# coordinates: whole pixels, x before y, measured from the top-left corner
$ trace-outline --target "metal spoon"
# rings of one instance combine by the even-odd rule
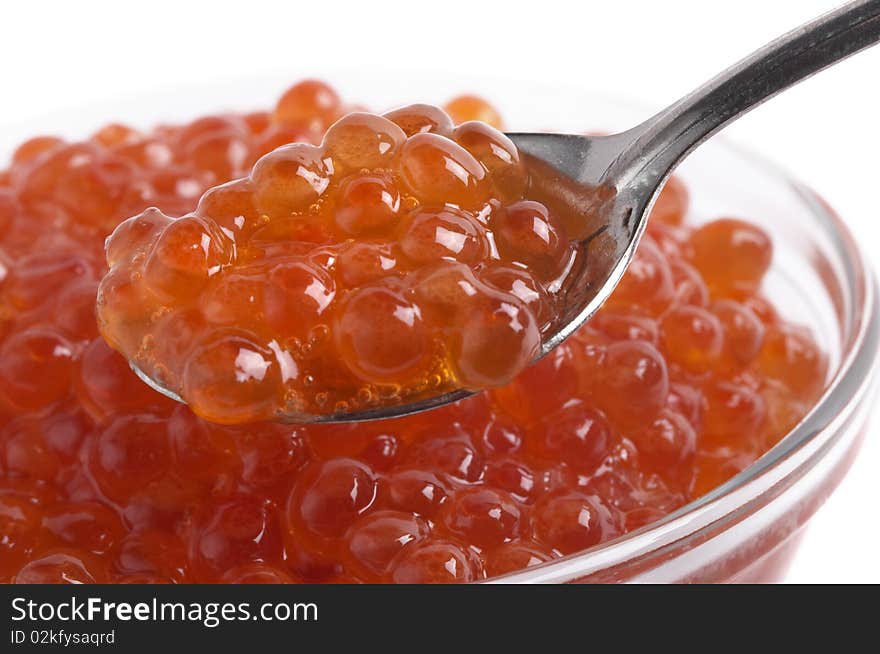
[[[697,146],[732,121],[773,96],[817,72],[880,41],[880,0],[858,0],[844,5],[776,39],[640,125],[619,134],[592,137],[544,133],[508,133],[533,170],[540,169],[540,193],[592,217],[581,246],[586,255],[566,283],[564,306],[551,333],[545,337],[539,356],[544,356],[590,319],[615,288],[632,259],[644,229],[651,206],[671,171]],[[411,403],[347,413],[313,417],[313,422],[349,422],[395,417],[428,410],[470,396],[471,391],[458,390]],[[133,369],[150,387],[181,403],[181,397],[158,384],[132,364]],[[301,415],[290,420],[303,421]]]

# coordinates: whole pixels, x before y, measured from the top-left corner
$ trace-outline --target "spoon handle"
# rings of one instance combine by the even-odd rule
[[[817,72],[880,41],[880,0],[858,0],[844,5],[778,38],[731,67],[641,125],[620,136],[626,137],[627,146],[608,171],[606,178],[620,188],[628,186],[653,187],[658,186],[674,167],[693,149],[728,123],[782,91]]]

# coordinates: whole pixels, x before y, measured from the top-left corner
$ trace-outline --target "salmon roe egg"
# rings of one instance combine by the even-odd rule
[[[225,236],[212,224],[206,220],[191,215],[167,224],[144,262],[143,275],[149,289],[168,298],[194,296],[201,290],[209,278],[217,273],[229,262],[231,248]]]
[[[466,95],[441,108],[417,104],[380,115],[360,111],[340,119],[350,107],[323,81],[297,83],[274,107],[143,130],[112,123],[78,144],[43,136],[23,143],[0,174],[0,583],[462,583],[523,570],[597,545],[658,520],[746,468],[800,422],[825,387],[829,359],[807,328],[790,323],[761,289],[773,253],[770,238],[751,222],[726,218],[694,226],[685,181],[673,177],[659,196],[634,262],[595,319],[529,367],[560,306],[556,290],[574,253],[566,231],[578,219],[529,195],[531,175],[490,104]],[[356,408],[374,408],[461,386],[491,389],[431,412],[354,426],[271,422],[281,412],[309,417]],[[127,359],[187,397],[188,405],[176,403],[139,381]]]
[[[534,528],[535,538],[557,551],[567,554],[581,550],[613,537],[619,533],[619,528],[612,513],[597,496],[586,495],[576,491],[548,493],[535,507]]]
[[[531,272],[546,278],[552,278],[564,261],[560,256],[560,252],[565,249],[566,238],[563,227],[544,205],[533,201],[520,201],[509,206],[497,218],[494,226],[497,231],[499,248],[504,256],[524,263]]]
[[[273,217],[305,211],[324,193],[330,182],[327,164],[320,149],[307,144],[296,143],[276,149],[260,159],[251,171],[257,208]]]
[[[392,382],[418,376],[430,353],[426,329],[418,308],[399,295],[381,288],[362,288],[348,298],[337,323],[333,329],[339,349],[344,353],[346,362],[357,376],[368,382]]]
[[[474,312],[463,322],[459,341],[453,344],[453,364],[458,376],[466,386],[473,388],[500,386],[529,364],[537,356],[541,342],[541,336],[537,323],[529,310],[516,300],[491,298],[474,306]]]
[[[384,114],[384,117],[399,126],[409,138],[416,134],[429,132],[446,136],[451,134],[454,126],[451,117],[443,110],[435,106],[423,104],[416,104],[399,108]]]
[[[503,128],[503,121],[498,110],[481,97],[467,94],[452,99],[444,105],[444,109],[456,123],[463,123],[469,121],[479,121],[497,129]]]
[[[182,389],[196,413],[215,422],[246,422],[265,415],[276,405],[277,379],[281,377],[280,364],[275,360],[272,352],[257,345],[245,334],[238,334],[233,332],[211,339],[196,349],[187,363],[183,373]]]
[[[528,181],[528,172],[514,143],[505,135],[484,122],[470,120],[456,126],[453,138],[485,167],[494,184],[501,192],[512,196],[523,195]]]
[[[350,234],[364,234],[373,231],[380,231],[391,226],[397,221],[401,203],[399,191],[387,176],[361,174],[346,179],[340,191],[340,200],[335,212],[335,222],[344,231]]]
[[[480,578],[482,572],[474,560],[474,555],[455,543],[439,541],[408,549],[395,564],[390,578],[396,583],[413,584],[461,583],[474,581]]]
[[[400,250],[411,260],[417,263],[429,263],[444,259],[462,262],[473,265],[485,256],[486,246],[483,229],[472,216],[453,207],[445,207],[441,209],[417,209],[408,215],[401,226]]]
[[[293,86],[284,93],[276,104],[272,117],[275,122],[286,125],[305,126],[319,128],[325,128],[329,125],[339,116],[341,109],[341,101],[335,90],[324,82],[317,80],[305,80]]]
[[[406,135],[400,127],[387,118],[367,113],[350,113],[332,125],[324,137],[323,143],[333,160],[343,167],[353,170],[388,166],[399,149],[406,139]]]
[[[699,269],[710,289],[717,293],[755,292],[769,266],[772,255],[772,246],[768,236],[764,232],[750,224],[736,219],[720,219],[702,226],[691,235],[690,242],[693,252],[693,263]]]
[[[466,150],[449,138],[433,133],[420,133],[408,138],[401,151],[401,175],[408,188],[422,203],[449,203],[468,208],[477,208],[490,197],[486,169]]]

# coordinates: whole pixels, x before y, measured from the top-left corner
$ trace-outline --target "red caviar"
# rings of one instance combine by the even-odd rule
[[[196,414],[215,422],[237,423],[278,417],[331,414],[411,401],[458,387],[477,389],[506,384],[534,359],[554,311],[555,296],[575,251],[562,220],[541,203],[523,197],[529,176],[512,141],[486,123],[470,121],[457,126],[440,108],[414,104],[385,115],[353,112],[331,124],[320,146],[302,143],[287,144],[258,159],[248,177],[210,189],[202,198],[195,212],[174,220],[152,208],[118,226],[106,243],[110,270],[98,293],[98,320],[106,340],[151,377],[184,398]],[[329,90],[309,81],[291,89],[281,100],[274,116],[289,123],[323,125],[338,112],[338,98]],[[164,325],[182,315],[193,315],[199,324],[178,337],[173,352],[163,347]],[[458,116],[492,114],[488,105],[472,97],[463,97],[450,104]],[[498,285],[503,276],[517,279],[517,287]],[[525,302],[519,287],[532,293]]]
[[[281,262],[224,276],[224,283],[202,285],[204,268],[228,255],[222,230],[252,234],[266,227],[251,207],[253,194],[228,185],[221,202],[208,188],[247,171],[263,154],[289,141],[320,143],[325,129],[347,111],[336,92],[315,81],[293,87],[274,112],[219,116],[143,132],[113,124],[81,144],[41,136],[20,147],[0,181],[0,582],[237,583],[474,581],[549,561],[644,526],[727,480],[778,441],[805,413],[824,385],[827,359],[806,330],[783,321],[759,291],[771,254],[771,242],[758,227],[727,218],[694,228],[687,225],[687,189],[677,180],[663,192],[635,262],[612,298],[589,325],[507,385],[427,414],[354,426],[210,423],[144,386],[98,334],[93,308],[98,280],[105,274],[103,240],[127,215],[143,215],[119,228],[107,251],[111,262],[136,259],[129,246],[157,237],[142,265],[151,270],[149,293],[172,298],[190,292],[198,303],[156,319],[155,345],[169,364],[180,359],[193,336],[223,323],[190,359],[188,375],[197,378],[234,354],[242,371],[254,379],[245,401],[257,409],[266,404],[262,381],[281,373],[263,365],[279,354],[242,334],[238,310],[267,292],[262,280],[272,275],[275,310],[265,318],[283,324],[290,306],[284,296],[309,276],[313,311],[333,288],[358,288],[347,301],[392,314],[414,301],[394,288],[373,285],[413,254],[431,255],[417,239],[410,256],[360,233],[342,253],[266,251]],[[552,307],[535,272],[551,262],[525,238],[509,244],[530,261],[528,271],[501,266],[477,272],[463,260],[419,274],[423,323],[456,306],[462,285],[481,284],[516,298],[540,324]],[[372,165],[335,196],[350,209],[332,229],[370,232],[399,212],[392,183]],[[485,127],[458,125],[437,109],[416,108],[391,113],[405,133],[453,129],[462,148],[471,136],[485,148],[470,150],[492,178],[521,196],[524,180],[517,174],[498,176],[506,162],[486,159]],[[366,375],[392,375],[421,366],[417,350],[391,349],[380,358],[357,357],[375,326],[356,313],[340,329],[344,346]],[[129,276],[112,274],[103,283],[121,303],[133,306],[148,291]],[[471,99],[450,106],[454,119],[486,119],[490,110]],[[318,354],[335,335],[316,322],[300,347]],[[304,374],[302,383],[319,384],[351,373],[326,364]],[[314,185],[273,187],[266,205],[314,192]],[[519,214],[544,221],[542,209],[523,202],[503,228],[519,234]],[[417,222],[456,224],[462,207],[420,214]],[[292,158],[306,172],[321,173],[321,160]],[[187,253],[177,245],[210,236],[210,245]],[[298,235],[321,236],[323,225],[312,223]],[[284,230],[265,239],[267,250],[279,246]],[[335,276],[323,276],[329,257],[337,256]],[[135,342],[134,331],[119,330],[120,339]],[[163,216],[191,214],[172,223]],[[240,413],[242,403],[220,409]]]

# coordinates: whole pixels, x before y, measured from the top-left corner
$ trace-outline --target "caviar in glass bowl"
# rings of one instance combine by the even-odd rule
[[[216,582],[451,582],[480,580],[535,566],[534,571],[562,570],[584,550],[604,552],[675,516],[686,505],[749,467],[800,422],[826,385],[826,366],[840,355],[817,346],[809,331],[786,320],[762,292],[775,241],[745,216],[701,216],[701,185],[671,181],[656,206],[644,244],[621,286],[595,320],[547,357],[505,386],[420,416],[356,425],[213,424],[145,387],[98,334],[94,313],[97,282],[105,274],[103,239],[130,215],[189,215],[207,189],[244,175],[260,157],[291,142],[318,144],[346,108],[328,86],[309,81],[293,87],[272,112],[214,116],[145,131],[114,125],[77,144],[42,137],[21,146],[0,178],[0,219],[4,221],[0,382],[0,494],[4,556],[0,558],[0,579],[5,581]],[[205,318],[201,301],[197,313],[172,322],[161,338],[162,347],[173,348],[196,333]],[[497,116],[497,110],[472,100],[449,103],[455,122]]]

